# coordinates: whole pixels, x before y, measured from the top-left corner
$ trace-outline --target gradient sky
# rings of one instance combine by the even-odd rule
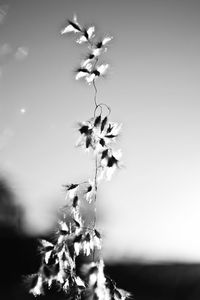
[[[46,230],[53,219],[52,211],[63,203],[64,196],[61,185],[65,183],[86,179],[93,173],[93,162],[90,157],[74,147],[78,135],[76,131],[76,122],[86,120],[92,116],[93,108],[93,89],[80,82],[75,81],[73,72],[78,65],[85,49],[75,44],[73,38],[61,37],[59,33],[66,19],[72,17],[75,11],[81,24],[95,24],[100,35],[111,34],[114,38],[104,59],[111,65],[107,78],[98,82],[98,99],[108,104],[112,109],[111,120],[123,123],[123,132],[118,146],[123,150],[123,160],[125,167],[114,176],[111,182],[101,185],[98,206],[100,213],[101,227],[104,235],[105,255],[107,259],[118,259],[129,258],[149,260],[175,260],[200,261],[200,141],[199,137],[200,125],[199,77],[200,73],[200,2],[196,0],[134,0],[112,1],[80,0],[76,1],[60,0],[10,0],[0,2],[0,171],[14,186],[19,201],[27,210],[25,226],[27,231],[38,232]]]

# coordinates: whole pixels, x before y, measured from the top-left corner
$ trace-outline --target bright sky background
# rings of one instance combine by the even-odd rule
[[[137,259],[200,261],[200,137],[200,92],[199,88],[200,64],[200,2],[196,0],[125,0],[121,1],[107,0],[79,0],[75,1],[61,0],[4,0],[0,4],[0,172],[9,179],[15,188],[18,199],[26,209],[26,230],[36,233],[47,229],[53,219],[52,212],[63,203],[64,195],[61,184],[87,179],[93,173],[93,162],[90,157],[74,147],[78,135],[76,131],[76,122],[86,120],[92,116],[93,108],[93,92],[92,88],[74,80],[74,70],[78,65],[85,49],[75,44],[73,38],[61,37],[59,33],[66,19],[72,17],[75,11],[81,24],[95,24],[100,35],[109,34],[115,36],[104,59],[111,65],[107,78],[98,82],[98,99],[112,107],[111,120],[123,123],[123,132],[119,144],[123,152],[123,162],[126,167],[113,176],[112,181],[101,185],[98,201],[102,231],[104,235],[105,255],[107,259],[121,259],[125,257]]]

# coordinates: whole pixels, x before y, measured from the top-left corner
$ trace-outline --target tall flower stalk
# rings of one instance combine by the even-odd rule
[[[58,222],[57,230],[52,241],[40,240],[40,250],[42,258],[40,267],[37,273],[30,276],[30,292],[35,296],[43,294],[54,285],[55,285],[66,294],[66,299],[115,300],[128,298],[130,294],[121,289],[117,288],[115,282],[104,274],[104,262],[101,254],[102,242],[102,235],[96,227],[96,205],[98,188],[100,183],[103,179],[110,180],[113,173],[120,165],[121,151],[113,148],[120,133],[121,125],[110,121],[109,118],[111,111],[110,107],[104,103],[98,103],[97,98],[97,90],[96,81],[105,74],[108,69],[108,64],[100,63],[100,58],[107,49],[107,44],[113,39],[109,35],[100,40],[95,38],[95,26],[83,27],[78,22],[75,15],[73,21],[69,20],[66,25],[61,31],[61,35],[72,33],[76,34],[76,42],[87,46],[88,52],[84,59],[80,64],[76,71],[75,80],[81,79],[94,88],[94,112],[92,117],[88,120],[78,124],[79,138],[76,145],[87,151],[91,152],[94,157],[94,173],[92,177],[81,183],[68,183],[64,185],[66,196],[66,204],[61,211],[61,216]],[[94,207],[94,216],[92,221],[88,225],[83,216],[83,206],[85,202]],[[81,265],[78,261],[82,261]]]

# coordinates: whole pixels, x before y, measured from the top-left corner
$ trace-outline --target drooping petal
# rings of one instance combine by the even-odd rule
[[[79,44],[85,43],[89,41],[90,41],[90,39],[94,37],[94,34],[95,28],[96,27],[92,26],[87,29],[82,30],[81,33],[82,33],[81,36],[75,41]]]
[[[84,69],[79,71],[78,72],[76,75],[75,79],[78,80],[82,78],[87,77],[89,75],[89,71]]]
[[[45,261],[45,262],[47,265],[50,258],[52,251],[49,251],[45,253],[45,259],[44,257]]]
[[[44,251],[49,251],[53,249],[54,245],[50,242],[46,240],[40,240],[40,242],[42,246]]]
[[[68,25],[64,28],[61,30],[61,35],[72,32],[76,32],[75,33],[79,31],[77,30],[70,24]]]
[[[103,64],[97,67],[98,72],[99,70],[100,75],[104,75],[107,70],[109,66],[108,64]]]
[[[120,148],[119,150],[117,150],[113,151],[113,156],[119,161],[120,160],[122,156],[122,152]]]
[[[81,287],[85,287],[85,284],[82,279],[78,276],[76,278],[75,276],[75,281],[77,285],[77,286]]]
[[[35,297],[40,295],[43,294],[44,290],[43,292],[43,283],[42,276],[38,276],[37,282],[36,284],[29,292],[33,294]]]
[[[74,15],[73,20],[74,21],[68,20],[68,25],[61,30],[61,34],[63,35],[63,34],[72,32],[76,33],[81,32],[82,28],[81,30],[81,27],[77,21],[77,17],[78,16]]]
[[[92,54],[96,57],[100,56],[102,52],[103,49],[101,48],[96,48],[92,49]]]
[[[62,233],[66,232],[67,234],[69,231],[69,229],[66,223],[62,221],[59,222],[60,228],[60,230],[64,232]]]
[[[63,286],[62,287],[64,291],[67,291],[69,287],[69,280],[67,279],[65,279],[65,282]]]
[[[68,185],[67,192],[67,194],[71,200],[72,199],[76,196],[76,193],[79,187],[79,184],[70,184],[72,185]]]
[[[106,180],[110,181],[112,176],[116,169],[116,164],[111,167],[105,169],[105,172]]]
[[[104,46],[114,38],[112,37],[107,36],[103,38],[105,39],[102,40],[102,45]]]
[[[121,295],[120,300],[124,300],[130,298],[131,297],[131,293],[128,292],[122,289],[118,289],[120,288],[116,289],[120,294]]]
[[[80,252],[81,247],[80,244],[81,243],[74,243],[74,250],[76,255],[78,256]]]
[[[94,37],[95,27],[93,26],[89,27],[87,30],[88,38],[90,39]]]
[[[79,44],[83,44],[81,43],[87,42],[87,38],[83,35],[82,35],[75,41]]]
[[[85,67],[79,68],[77,70],[76,80],[81,79],[79,78],[87,77],[89,76],[92,69],[92,64],[90,63],[88,63]]]

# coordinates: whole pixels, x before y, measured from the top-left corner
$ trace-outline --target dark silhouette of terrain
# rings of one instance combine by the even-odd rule
[[[139,300],[200,300],[200,264],[181,264],[171,263],[155,264],[151,264],[135,263],[133,262],[128,264],[122,264],[114,265],[107,267],[107,269],[111,277],[117,282],[119,286],[127,290],[132,292],[134,299]]]

